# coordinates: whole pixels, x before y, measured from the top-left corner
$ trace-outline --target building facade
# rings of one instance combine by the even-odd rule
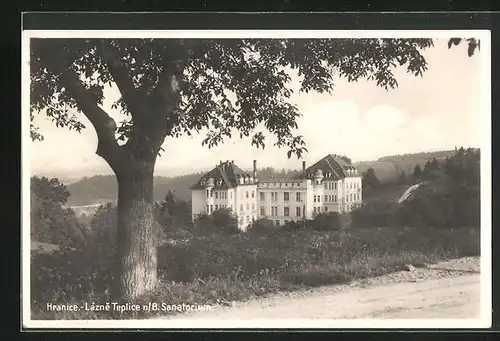
[[[330,212],[346,213],[362,202],[362,184],[361,176],[355,167],[340,156],[329,154],[311,166],[306,168],[305,160],[302,165],[302,173],[294,179],[274,179],[262,180],[258,179],[256,159],[251,173],[242,170],[231,161],[221,162],[201,178],[191,189],[193,219],[200,214],[210,214],[219,209],[228,208],[238,217],[239,227],[244,230],[253,221],[260,218],[266,218],[271,220],[277,225],[283,225],[290,221],[296,221],[313,218],[315,214]]]

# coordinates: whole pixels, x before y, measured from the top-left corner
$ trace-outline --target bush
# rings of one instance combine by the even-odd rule
[[[85,228],[78,220],[73,210],[63,206],[67,201],[70,195],[65,185],[61,184],[57,178],[50,179],[43,177],[31,177],[31,201],[30,208],[31,224],[30,228],[31,240],[64,246],[71,246],[76,247],[85,245],[86,241]]]
[[[199,214],[196,218],[194,224],[194,229],[196,234],[204,235],[221,234],[234,234],[240,232],[238,225],[238,221],[236,216],[228,209],[221,209],[213,212],[211,215],[205,214]]]
[[[233,212],[229,209],[220,209],[213,212],[212,215],[213,224],[217,231],[226,234],[234,234],[240,232],[238,225],[238,219]]]
[[[311,223],[311,228],[318,231],[339,230],[341,229],[341,224],[340,217],[339,213],[335,212],[330,212],[326,213],[321,213],[315,216]]]
[[[480,226],[480,208],[479,191],[462,188],[458,188],[449,193],[428,193],[416,197],[404,203],[399,210],[397,218],[400,223],[411,226],[442,228],[454,228],[464,226]]]
[[[308,228],[312,227],[310,225],[310,220],[306,220],[305,222],[303,221],[291,221],[285,224],[281,227],[278,228],[284,231],[295,231],[299,230],[304,229],[304,227]]]
[[[369,227],[382,227],[393,226],[395,222],[394,218],[398,210],[398,205],[395,203],[390,203],[374,201],[372,202],[365,203],[359,207],[354,209],[351,213],[352,221],[351,226],[356,228]]]
[[[149,300],[177,303],[212,304],[218,299],[243,300],[252,296],[286,290],[293,290],[299,287],[339,283],[400,270],[408,263],[417,264],[464,256],[478,256],[480,248],[480,238],[477,230],[460,229],[453,231],[425,228],[361,228],[350,231],[318,231],[303,227],[296,230],[275,229],[276,233],[262,235],[250,233],[229,234],[217,234],[207,237],[195,237],[187,243],[160,246],[158,250],[158,264],[161,281],[160,287]],[[93,319],[112,317],[96,313],[46,313],[46,302],[58,303],[109,302],[111,285],[113,279],[114,259],[109,253],[103,253],[101,248],[95,249],[92,245],[88,248],[48,255],[33,254],[31,266],[32,310],[34,319],[75,318]],[[128,314],[120,318],[131,318]]]
[[[255,221],[250,224],[246,232],[250,232],[266,234],[276,230],[277,228],[275,224],[274,224],[272,220],[266,218],[262,218]]]

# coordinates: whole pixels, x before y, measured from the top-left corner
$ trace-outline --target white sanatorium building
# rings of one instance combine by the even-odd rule
[[[293,220],[311,219],[316,214],[322,212],[349,212],[354,205],[361,203],[362,199],[362,178],[356,168],[339,156],[330,154],[306,169],[305,160],[302,165],[302,174],[294,179],[282,180],[258,180],[257,163],[254,159],[252,173],[245,172],[231,161],[221,162],[203,176],[191,189],[192,213],[193,219],[200,214],[206,213],[210,214],[216,210],[223,208],[229,208],[237,215],[240,228],[244,230],[253,219],[266,218],[274,221],[278,226]]]

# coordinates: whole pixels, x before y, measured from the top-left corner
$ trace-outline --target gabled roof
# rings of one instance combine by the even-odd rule
[[[249,177],[252,175],[249,173],[244,171],[236,165],[235,165],[233,161],[225,161],[216,166],[210,171],[201,177],[198,182],[191,187],[191,189],[204,189],[205,187],[202,183],[207,180],[211,178],[214,180],[214,188],[221,189],[235,188],[238,184],[238,178],[243,177]]]
[[[313,178],[317,171],[320,170],[322,173],[324,179],[335,180],[339,180],[348,177],[355,177],[360,176],[356,168],[349,162],[338,155],[328,154],[320,160],[315,163],[311,166],[306,169],[306,174],[307,178]],[[349,170],[354,171],[353,174],[349,174]],[[299,176],[303,178],[303,175]]]

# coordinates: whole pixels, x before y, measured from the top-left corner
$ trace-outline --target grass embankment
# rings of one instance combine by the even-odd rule
[[[264,233],[249,232],[232,235],[218,235],[194,238],[186,243],[159,247],[159,268],[162,279],[157,291],[135,303],[152,302],[172,304],[214,304],[220,301],[245,300],[252,297],[273,293],[323,285],[344,283],[352,280],[381,275],[401,270],[409,263],[416,265],[440,260],[479,255],[480,247],[479,229],[464,228],[449,230],[426,228],[365,228],[346,231],[318,231],[308,228],[291,231],[281,229]],[[75,302],[80,305],[94,302],[100,304],[111,301],[109,293],[111,279],[110,252],[98,257],[96,251],[82,250],[60,255],[39,255],[32,258],[32,319],[107,319],[112,318],[108,312],[80,311],[76,313],[64,312],[47,312],[46,302],[65,304]],[[120,318],[146,318],[145,312],[137,314],[121,314]]]

